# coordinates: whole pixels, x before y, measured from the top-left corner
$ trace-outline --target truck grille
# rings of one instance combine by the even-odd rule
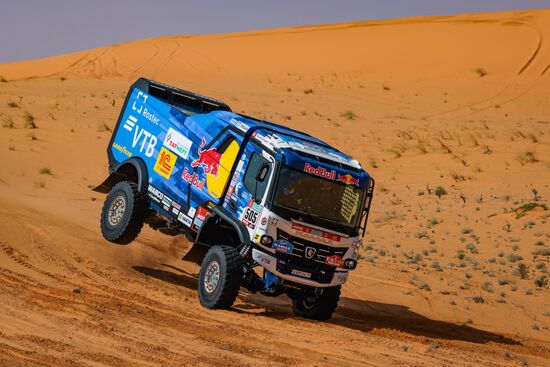
[[[348,248],[337,248],[320,244],[315,242],[310,241],[295,237],[277,228],[277,239],[288,240],[293,246],[293,250],[291,254],[294,257],[302,259],[306,261],[310,261],[312,260],[317,263],[324,264],[327,256],[333,255],[337,255],[343,258],[344,254],[347,252]],[[311,258],[307,256],[308,248],[312,248],[315,249],[315,253]],[[313,251],[309,250],[310,254]]]

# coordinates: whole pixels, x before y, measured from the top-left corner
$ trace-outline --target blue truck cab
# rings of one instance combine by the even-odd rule
[[[192,252],[198,254],[201,265],[198,282],[199,297],[202,305],[209,308],[228,308],[233,304],[241,287],[270,296],[286,294],[293,300],[293,311],[298,316],[320,320],[329,319],[337,306],[341,287],[357,264],[357,254],[364,235],[374,187],[374,180],[357,161],[317,138],[284,126],[235,113],[223,102],[142,78],[131,86],[107,149],[110,174],[95,190],[107,194],[100,220],[102,235],[113,243],[128,244],[136,238],[145,223],[168,235],[185,235],[193,244]]]

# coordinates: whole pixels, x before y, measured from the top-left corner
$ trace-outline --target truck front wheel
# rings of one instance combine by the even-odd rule
[[[127,244],[133,241],[137,237],[143,226],[148,207],[147,202],[147,196],[140,193],[137,186],[134,182],[122,181],[113,186],[106,198],[102,211],[100,224],[103,237],[108,241],[119,244]]]
[[[316,320],[327,320],[331,318],[337,306],[341,290],[341,286],[337,286],[338,287],[322,288],[317,289],[311,288],[303,290],[298,294],[293,297],[293,312],[296,316]]]
[[[240,287],[242,275],[242,263],[240,254],[235,248],[228,246],[213,246],[206,254],[204,258],[200,269],[198,289],[200,302],[205,307],[211,309],[226,309],[232,306],[238,294]]]

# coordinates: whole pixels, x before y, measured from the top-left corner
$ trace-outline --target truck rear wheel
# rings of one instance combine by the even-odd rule
[[[293,312],[296,316],[316,320],[327,320],[331,318],[337,306],[341,290],[341,286],[325,288],[318,289],[321,293],[317,295],[314,288],[310,288],[302,291],[293,298]]]
[[[214,246],[208,250],[204,258],[200,269],[198,289],[200,302],[205,307],[211,309],[226,309],[231,307],[237,297],[240,287],[242,275],[242,263],[240,254],[235,248],[228,246]]]
[[[100,224],[102,234],[105,239],[116,244],[127,244],[133,241],[137,237],[143,226],[147,210],[147,196],[140,193],[137,186],[134,182],[122,181],[114,185],[107,196],[102,209]]]

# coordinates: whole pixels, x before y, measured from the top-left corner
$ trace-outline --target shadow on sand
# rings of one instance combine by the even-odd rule
[[[492,342],[504,344],[522,344],[517,341],[497,334],[477,329],[464,324],[458,324],[430,319],[412,311],[407,306],[341,297],[339,306],[333,318],[326,323],[333,324],[365,332],[375,329],[390,329],[414,335],[430,338],[464,341],[474,343],[485,343]],[[240,303],[232,308],[237,313],[251,314],[269,317],[280,320],[294,319],[288,298],[284,296],[269,298],[258,294],[254,295],[242,289],[239,297]],[[134,266],[133,269],[147,276],[154,278],[179,286],[195,290],[197,286],[197,276],[169,264],[160,264],[164,269],[156,269],[140,266]]]

